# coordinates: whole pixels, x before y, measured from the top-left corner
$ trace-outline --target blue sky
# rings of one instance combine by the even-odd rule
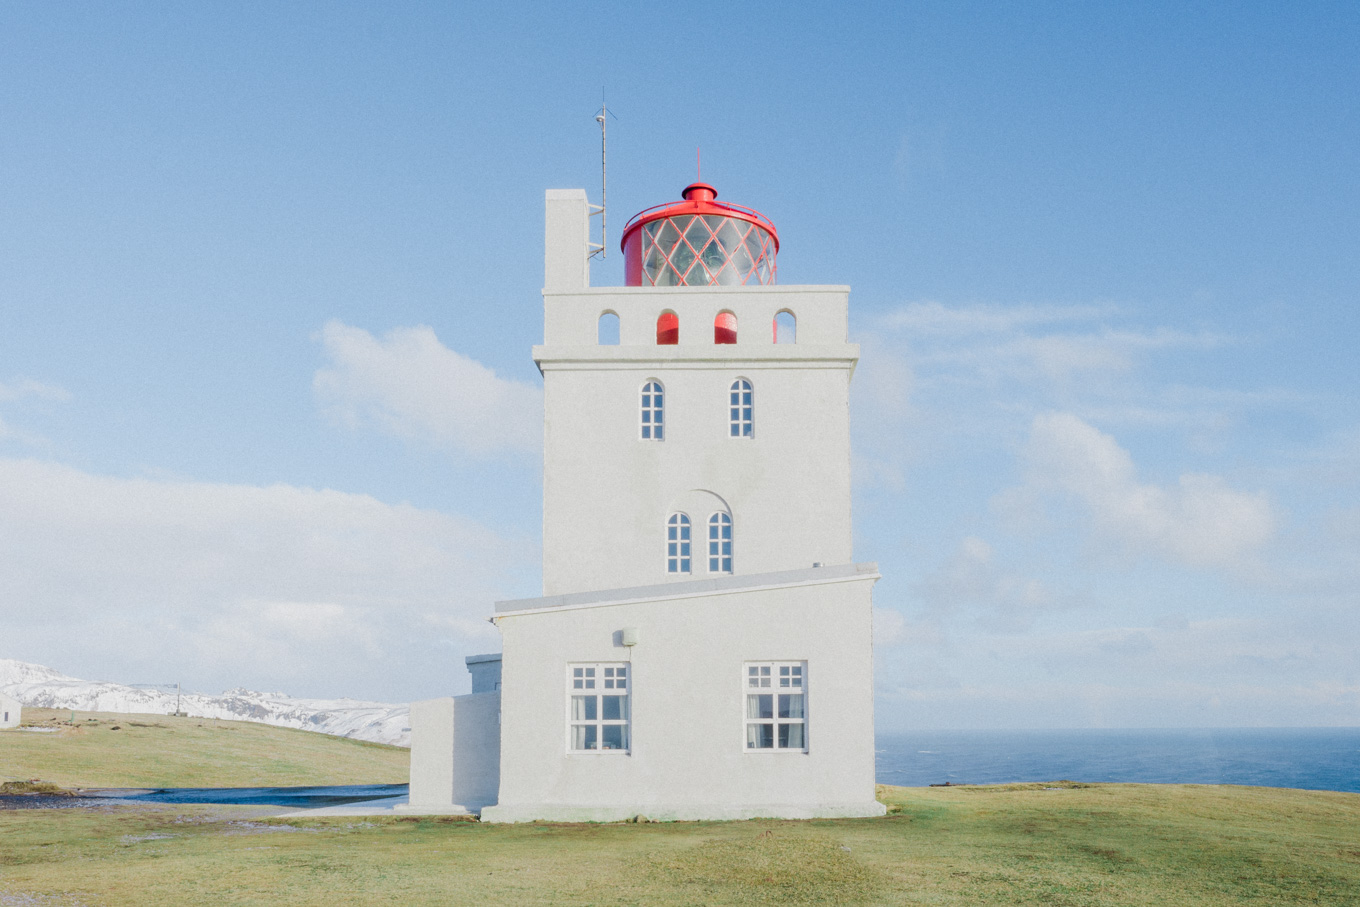
[[[696,146],[722,198],[760,208],[781,229],[780,282],[851,284],[852,338],[864,346],[853,395],[856,557],[879,561],[877,675],[880,728],[1360,724],[1360,371],[1354,364],[1360,228],[1360,10],[1350,4],[1245,4],[521,5],[469,11],[442,4],[202,4],[5,5],[0,17],[0,653],[92,678],[403,700],[466,690],[461,656],[499,645],[483,618],[493,601],[538,591],[540,382],[527,350],[540,339],[543,190],[598,186],[597,109],[602,88],[610,101],[611,246],[629,214],[672,198],[693,178]],[[621,283],[619,255],[593,265],[595,284]]]

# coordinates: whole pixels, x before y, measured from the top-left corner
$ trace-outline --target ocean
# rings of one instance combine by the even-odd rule
[[[1055,781],[1229,784],[1360,792],[1360,729],[1356,728],[1314,728],[989,731],[938,730],[878,736],[876,743],[876,775],[879,783],[907,786]]]

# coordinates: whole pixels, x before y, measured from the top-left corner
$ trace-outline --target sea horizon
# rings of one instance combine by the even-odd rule
[[[877,782],[906,786],[1019,783],[1065,780],[1095,783],[1205,783],[1360,792],[1360,725],[1300,727],[1208,727],[1029,729],[925,729],[876,735],[875,761]]]

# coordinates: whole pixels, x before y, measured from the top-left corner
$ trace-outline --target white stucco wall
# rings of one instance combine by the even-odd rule
[[[628,293],[546,298],[550,313],[559,304],[576,309],[572,317],[588,323],[592,341],[595,320],[603,307],[620,311],[625,335],[631,322],[654,325],[656,311],[674,308],[682,317],[681,344],[657,347],[651,326],[647,344],[536,347],[533,353],[544,375],[544,594],[682,580],[707,575],[707,560],[696,556],[690,576],[665,573],[665,520],[691,491],[706,490],[728,503],[734,524],[734,573],[747,574],[849,562],[852,558],[851,533],[848,396],[859,347],[844,342],[845,289],[817,288],[727,290],[631,288]],[[665,435],[661,442],[639,438],[639,393],[649,380],[661,381],[665,390]],[[728,392],[738,378],[750,380],[754,391],[754,436],[730,438]],[[712,317],[721,310],[735,310],[745,324],[748,310],[765,343],[712,344]],[[769,341],[769,321],[776,309],[800,309],[800,343],[776,345]],[[824,344],[802,343],[804,324],[817,322],[818,306],[827,307]],[[691,513],[696,555],[705,551],[707,512]],[[687,344],[684,323],[690,317],[707,330],[708,343]]]
[[[496,800],[499,783],[500,746],[500,694],[495,691],[411,703],[410,717],[412,733],[409,805],[397,808],[403,812],[426,813],[475,813]]]
[[[20,701],[7,694],[0,693],[0,728],[10,728],[19,726],[21,722],[22,705]]]
[[[882,815],[874,794],[871,619],[871,588],[878,575],[871,564],[718,581],[730,588],[713,590],[706,581],[628,590],[618,603],[582,601],[587,595],[549,601],[558,608],[526,612],[541,600],[501,604],[497,620],[504,636],[501,787],[498,804],[483,811],[483,821],[616,820],[641,813],[659,819]],[[579,662],[628,662],[631,668],[631,753],[568,753],[568,667]],[[807,752],[749,751],[745,745],[743,665],[751,661],[807,661]],[[619,630],[635,627],[639,642],[631,647],[620,646]]]

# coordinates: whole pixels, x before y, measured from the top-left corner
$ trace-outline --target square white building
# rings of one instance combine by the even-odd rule
[[[589,207],[583,190],[547,192],[543,344],[532,351],[544,380],[544,597],[497,603],[493,619],[503,635],[503,655],[469,657],[473,694],[412,704],[411,812],[479,812],[485,821],[612,821],[642,814],[654,819],[867,816],[885,812],[874,796],[871,597],[877,567],[852,562],[848,392],[859,349],[847,341],[847,286],[773,286],[777,233],[757,212],[716,202],[711,186],[693,184],[682,202],[642,213],[624,229],[628,287],[589,286]]]
[[[22,703],[17,699],[3,692],[0,692],[0,729],[4,729],[17,727],[21,724],[22,716]]]

